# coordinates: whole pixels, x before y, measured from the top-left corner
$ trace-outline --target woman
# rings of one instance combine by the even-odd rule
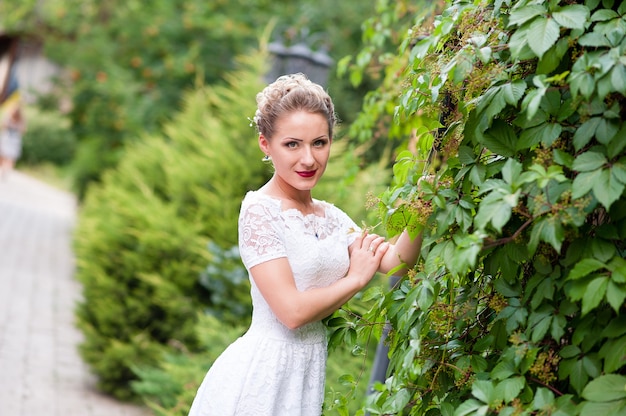
[[[16,162],[21,155],[22,149],[22,136],[25,130],[25,121],[21,107],[18,93],[14,93],[2,106],[2,118],[0,122],[0,178],[4,180],[13,170]]]
[[[394,245],[385,242],[383,237],[361,231],[345,213],[331,204],[312,198],[311,191],[322,176],[328,162],[336,119],[332,100],[321,86],[313,83],[301,74],[281,76],[257,95],[258,107],[254,119],[258,132],[259,146],[274,166],[274,175],[260,190],[248,192],[242,203],[239,221],[239,247],[243,263],[249,272],[253,307],[252,323],[248,331],[226,349],[211,367],[198,391],[190,411],[190,416],[264,416],[318,416],[322,413],[327,342],[325,329],[320,320],[330,315],[368,284],[377,271],[385,273],[404,262],[410,266],[415,263],[421,244],[421,237],[412,241],[405,231]]]

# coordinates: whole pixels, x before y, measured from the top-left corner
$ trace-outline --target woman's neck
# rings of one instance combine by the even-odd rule
[[[265,188],[265,192],[270,195],[278,198],[284,201],[288,204],[288,208],[295,208],[306,214],[311,213],[315,213],[315,208],[310,190],[299,190],[281,183],[279,179],[274,177],[261,189]]]

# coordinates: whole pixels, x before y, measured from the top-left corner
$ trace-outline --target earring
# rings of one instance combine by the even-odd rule
[[[271,161],[271,157],[270,156],[266,154],[262,159],[263,162],[267,162]]]

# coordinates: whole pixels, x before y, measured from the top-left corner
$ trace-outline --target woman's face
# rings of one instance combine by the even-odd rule
[[[269,140],[264,136],[260,134],[259,142],[261,149],[272,158],[275,171],[274,176],[280,181],[282,185],[286,185],[298,191],[310,191],[322,176],[326,168],[330,152],[331,140],[329,136],[329,130],[326,118],[320,114],[303,111],[296,111],[282,116],[276,123],[274,137]]]

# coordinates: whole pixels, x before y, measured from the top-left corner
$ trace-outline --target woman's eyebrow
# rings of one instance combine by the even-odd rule
[[[304,141],[304,139],[302,139],[295,137],[289,136],[285,136],[287,137],[284,137],[280,140],[287,140]],[[313,140],[315,140],[323,138],[327,138],[330,137],[326,134],[319,136],[312,139]]]

